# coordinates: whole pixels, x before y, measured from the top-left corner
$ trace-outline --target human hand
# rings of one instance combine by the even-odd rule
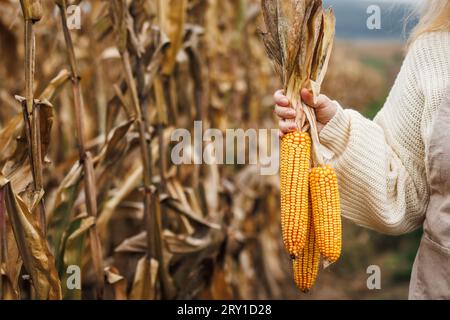
[[[324,127],[336,114],[338,107],[336,103],[323,94],[319,95],[315,101],[311,92],[304,88],[301,92],[302,101],[307,105],[314,108],[317,121],[318,131],[320,132]],[[292,108],[289,99],[284,94],[283,90],[279,90],[274,95],[275,105],[275,113],[280,119],[279,123],[280,133],[280,137],[281,137],[290,132],[297,130],[297,125],[291,120],[296,118],[296,111]]]

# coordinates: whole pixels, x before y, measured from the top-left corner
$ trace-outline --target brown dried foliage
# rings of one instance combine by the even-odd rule
[[[278,177],[260,177],[258,168],[253,166],[237,167],[210,165],[175,166],[170,162],[171,134],[176,127],[192,131],[194,120],[203,120],[205,130],[211,126],[223,130],[228,128],[273,127],[270,96],[277,86],[257,29],[261,25],[259,1],[182,0],[82,1],[81,30],[66,30],[64,13],[54,17],[55,3],[42,1],[24,1],[0,0],[0,126],[0,299],[71,299],[94,298],[114,299],[225,298],[286,298],[284,287],[289,282],[288,258],[283,252],[279,231]],[[82,290],[67,290],[67,266],[80,265],[82,274]],[[56,1],[60,9],[79,1]],[[15,93],[22,94],[18,102],[13,99]]]

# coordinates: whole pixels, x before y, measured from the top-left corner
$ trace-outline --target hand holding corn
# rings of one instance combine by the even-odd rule
[[[312,94],[308,90],[304,89],[301,92],[301,97],[304,103],[310,107],[314,108],[317,121],[317,128],[319,133],[323,128],[335,115],[337,111],[337,104],[325,95],[321,94],[318,96],[315,102]],[[297,115],[295,109],[291,108],[291,104],[289,100],[285,95],[283,90],[278,90],[274,95],[275,107],[274,112],[280,119],[279,123],[280,133],[280,137],[282,137],[288,133],[297,130],[294,122],[288,120],[295,119]]]

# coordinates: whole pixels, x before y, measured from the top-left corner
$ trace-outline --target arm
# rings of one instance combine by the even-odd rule
[[[320,135],[322,144],[334,154],[331,161],[336,170],[339,179],[343,216],[362,226],[389,234],[403,234],[418,228],[422,224],[428,198],[428,192],[425,174],[419,174],[424,168],[420,165],[415,166],[406,161],[407,154],[398,154],[390,144],[389,133],[385,132],[381,124],[366,119],[356,111],[350,110],[343,110],[339,107],[336,115],[322,131]]]

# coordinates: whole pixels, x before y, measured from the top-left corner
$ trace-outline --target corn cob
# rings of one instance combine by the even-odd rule
[[[329,263],[333,263],[337,261],[341,255],[342,239],[342,229],[340,203],[337,177],[332,167],[327,165],[321,167],[313,168],[310,175],[310,187],[314,225],[315,229],[316,237],[320,252]]]
[[[308,178],[310,167],[311,145],[311,139],[308,133],[302,132],[294,132],[286,135],[281,142],[281,162],[280,166],[281,192],[281,217],[283,240],[286,248],[292,258],[295,258],[296,254],[304,248],[307,240],[308,216]]]
[[[319,269],[320,255],[319,249],[317,245],[314,227],[311,210],[310,211],[310,221],[308,225],[307,234],[308,237],[306,246],[298,255],[293,261],[294,277],[295,282],[299,289],[304,292],[308,292],[312,287],[315,284]]]

